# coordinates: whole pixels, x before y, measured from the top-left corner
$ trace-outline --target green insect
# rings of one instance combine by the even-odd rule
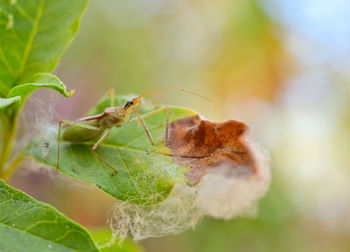
[[[190,91],[175,87],[170,87],[149,92],[127,101],[124,106],[114,106],[114,93],[113,89],[108,90],[111,102],[109,107],[105,108],[103,113],[78,119],[75,121],[71,121],[63,120],[59,122],[58,139],[57,168],[59,170],[60,146],[61,139],[70,142],[86,142],[100,137],[91,149],[92,153],[99,159],[115,171],[115,173],[119,171],[95,151],[99,146],[107,137],[113,127],[120,127],[124,124],[134,122],[138,120],[142,126],[151,144],[154,145],[154,142],[150,133],[143,121],[144,119],[153,115],[156,113],[166,110],[165,144],[166,142],[167,144],[169,127],[169,108],[165,106],[148,113],[141,116],[137,110],[141,105],[143,96],[144,97],[172,89],[176,89],[185,92],[199,96],[211,102],[215,110],[215,105],[210,99]],[[135,114],[137,118],[130,119],[131,114]],[[62,124],[68,125],[62,129]]]

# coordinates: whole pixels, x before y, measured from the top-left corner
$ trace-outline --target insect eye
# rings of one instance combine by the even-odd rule
[[[133,101],[128,101],[124,106],[124,108],[126,108],[130,106],[131,105],[133,105]]]

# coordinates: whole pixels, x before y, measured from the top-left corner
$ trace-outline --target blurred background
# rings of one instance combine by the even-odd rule
[[[350,251],[350,18],[350,2],[346,0],[296,0],[292,1],[276,0],[121,0],[91,1],[82,23],[79,35],[66,52],[55,72],[69,88],[78,90],[69,100],[46,90],[36,92],[26,109],[32,125],[54,123],[62,119],[72,120],[82,116],[104,95],[107,89],[114,87],[118,94],[141,93],[169,86],[175,86],[195,91],[214,100],[218,108],[216,113],[209,104],[198,97],[176,91],[169,91],[161,95],[165,103],[190,107],[201,113],[206,118],[216,121],[234,119],[246,122],[252,129],[252,137],[270,152],[273,179],[270,190],[260,202],[258,214],[254,219],[242,218],[229,221],[206,219],[193,230],[179,235],[144,240],[140,245],[147,251],[199,251]],[[31,169],[19,169],[11,179],[10,183],[39,199],[51,204],[76,221],[91,229],[106,227],[106,217],[115,200],[99,190],[45,171],[35,172]],[[41,105],[38,98],[50,97]]]

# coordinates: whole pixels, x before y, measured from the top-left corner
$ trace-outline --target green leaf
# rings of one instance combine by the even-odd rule
[[[14,96],[16,97],[6,98],[0,98],[0,109],[4,108],[13,104],[19,104],[21,101],[21,97],[19,96]]]
[[[98,250],[91,237],[85,229],[68,219],[51,206],[47,204],[37,201],[24,193],[9,186],[2,179],[0,181],[0,251],[34,251],[98,251]]]
[[[66,86],[54,75],[47,73],[38,73],[33,76],[33,78],[32,83],[25,84],[13,87],[9,92],[8,96],[11,97],[17,96],[21,96],[23,101],[24,99],[34,91],[37,89],[42,88],[50,88],[55,90],[59,92],[66,97],[67,97],[71,96],[74,92],[74,90],[70,92],[66,92]]]
[[[0,96],[4,97],[13,86],[22,83],[28,83],[34,74],[38,72],[51,72],[58,62],[65,49],[76,35],[79,28],[81,18],[87,6],[88,0],[29,0],[0,0]]]
[[[109,246],[101,248],[101,252],[144,252],[144,250],[138,245],[133,242],[128,238],[127,237],[120,245],[120,241],[117,238],[114,243]],[[90,230],[90,232],[97,244],[101,245],[102,246],[110,241],[111,237],[112,237],[112,233],[110,229],[98,229],[96,230]]]
[[[186,181],[184,174],[187,170],[173,162],[169,156],[170,152],[164,145],[164,139],[166,120],[166,111],[161,111],[145,119],[144,121],[152,136],[155,143],[153,147],[139,122],[127,123],[119,128],[113,128],[107,139],[97,148],[96,152],[113,166],[119,170],[115,175],[113,170],[98,159],[91,153],[91,149],[96,140],[83,143],[61,142],[60,155],[60,171],[68,175],[76,178],[96,185],[104,191],[118,199],[138,204],[151,204],[159,202],[165,199],[169,194],[175,183],[181,181]],[[26,154],[49,166],[56,167],[57,161],[57,128],[51,130],[47,130],[33,140],[26,149]],[[183,118],[195,116],[195,112],[191,110],[177,107],[169,107],[170,111],[170,122]],[[104,98],[95,108],[92,113],[97,114],[103,111],[103,109],[109,106],[109,100]],[[157,108],[142,106],[139,110],[140,115],[153,111]],[[128,100],[127,97],[115,97],[115,105],[123,105]]]

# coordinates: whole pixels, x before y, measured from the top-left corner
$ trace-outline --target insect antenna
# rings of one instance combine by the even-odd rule
[[[206,97],[195,92],[180,88],[172,86],[165,88],[149,92],[148,92],[137,97],[134,99],[140,99],[147,96],[162,92],[169,90],[174,89],[184,92],[194,95],[198,96],[206,100],[211,103],[215,112],[216,112],[216,106],[214,102],[210,99]]]

